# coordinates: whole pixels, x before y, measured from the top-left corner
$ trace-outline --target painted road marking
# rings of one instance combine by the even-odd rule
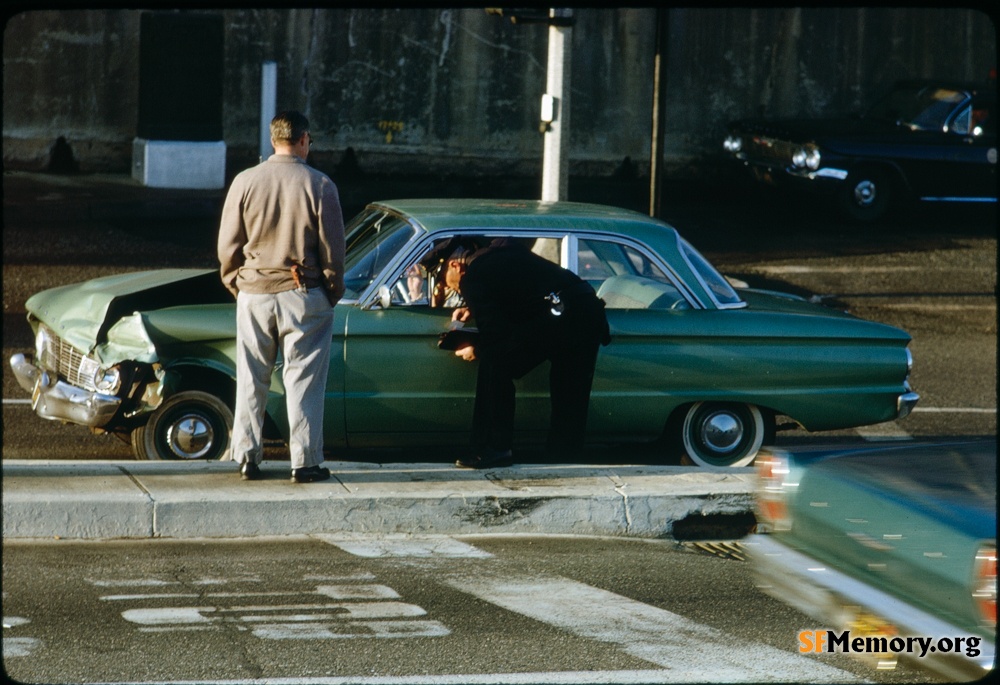
[[[2,655],[4,659],[16,657],[28,657],[41,646],[41,639],[30,637],[10,637],[4,636],[2,639]],[[3,626],[4,630],[17,628],[29,624],[30,620],[24,617],[12,616],[3,616]]]
[[[858,682],[858,678],[849,673],[799,655],[761,644],[745,643],[714,629],[665,610],[566,578],[539,576],[513,576],[509,573],[479,569],[475,575],[443,578],[444,582],[461,592],[471,594],[482,600],[581,637],[612,644],[632,655],[667,669],[674,681],[703,682],[763,682],[767,681],[828,682]]]
[[[513,577],[506,571],[480,566],[475,574],[449,575],[442,577],[443,582],[458,591],[581,637],[613,644],[632,655],[668,669],[670,681],[735,682],[783,680],[809,682],[845,682],[859,680],[851,674],[796,654],[760,644],[742,644],[722,632],[656,607],[562,577],[534,576]],[[396,557],[427,556],[429,550],[444,550],[474,557],[474,546],[455,540],[455,547],[439,536],[425,536],[363,541],[368,544],[342,544],[341,537],[325,535],[322,539],[350,552],[354,548],[362,557]],[[542,679],[531,682],[554,682]]]
[[[423,685],[614,685],[667,684],[685,682],[668,670],[635,670],[631,671],[575,671],[526,673],[422,675],[418,678],[410,676],[295,678],[240,679],[210,681],[203,680],[195,681],[144,682],[143,685],[412,685],[417,682]],[[698,678],[699,682],[708,682],[703,678]]]
[[[2,637],[2,654],[5,659],[11,657],[28,657],[41,646],[41,642],[38,638],[24,637]]]
[[[356,556],[367,558],[396,557],[425,558],[435,557],[458,558],[488,558],[492,555],[473,546],[452,538],[441,536],[414,537],[392,536],[373,538],[321,534],[314,537]]]
[[[926,407],[915,407],[912,411],[915,413],[961,413],[984,414],[997,414],[997,408],[973,408],[951,407],[944,408]]]
[[[801,265],[790,264],[788,265],[755,265],[747,267],[748,271],[779,275],[815,273],[889,273],[919,271],[924,267],[916,266],[872,266],[866,267],[857,265],[843,266]]]
[[[274,640],[301,639],[400,638],[442,637],[450,634],[450,630],[438,621],[424,618],[428,614],[422,607],[404,602],[395,590],[385,585],[365,581],[375,579],[370,573],[345,576],[310,576],[302,580],[321,583],[308,590],[280,592],[203,592],[109,594],[98,597],[101,602],[156,602],[198,599],[213,602],[211,606],[149,606],[126,609],[120,614],[125,620],[139,626],[138,631],[147,633],[184,632],[230,628],[249,630],[258,638]],[[160,587],[182,583],[151,578],[106,580],[90,579],[90,583],[99,588],[140,587]],[[309,596],[313,601],[305,603],[259,604],[261,598]],[[219,586],[227,583],[223,578],[193,580],[189,585]],[[214,606],[220,600],[237,600],[229,606]],[[315,602],[316,596],[339,601]],[[245,578],[232,581],[244,588]]]

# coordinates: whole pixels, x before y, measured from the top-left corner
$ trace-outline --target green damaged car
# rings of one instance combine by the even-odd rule
[[[438,336],[450,326],[451,309],[434,305],[442,245],[457,237],[481,245],[506,236],[530,243],[534,251],[583,276],[606,302],[613,342],[600,351],[591,398],[588,439],[603,442],[662,443],[665,460],[681,452],[701,466],[746,466],[774,436],[777,425],[796,424],[814,432],[896,420],[908,414],[919,398],[907,383],[912,362],[907,332],[783,294],[735,287],[670,225],[635,212],[599,205],[512,200],[402,200],[373,203],[347,224],[346,295],[335,309],[335,339],[326,389],[325,440],[327,449],[466,445],[476,385],[475,367],[437,348]],[[40,292],[27,300],[28,319],[36,335],[35,355],[15,354],[10,364],[39,416],[116,434],[129,442],[139,459],[217,459],[226,453],[231,425],[234,390],[235,304],[212,270],[173,269],[115,275]],[[517,435],[526,442],[543,441],[549,415],[547,370],[543,366],[518,381]],[[282,440],[288,431],[280,362],[273,376],[266,425],[267,436]]]

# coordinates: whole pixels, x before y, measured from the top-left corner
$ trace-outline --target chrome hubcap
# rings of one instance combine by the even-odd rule
[[[171,425],[167,432],[167,440],[170,450],[181,459],[197,459],[208,453],[214,442],[214,431],[210,423],[201,416],[196,414],[188,414],[181,417]]]
[[[739,444],[743,437],[744,433],[742,422],[732,414],[727,412],[718,412],[706,417],[702,427],[702,443],[710,450],[719,454],[730,452]]]
[[[876,198],[876,186],[872,181],[866,180],[857,184],[854,189],[855,200],[859,206],[869,206],[875,202]]]

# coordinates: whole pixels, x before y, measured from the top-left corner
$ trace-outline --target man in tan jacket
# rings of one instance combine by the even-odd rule
[[[333,328],[333,308],[343,294],[344,225],[338,190],[329,177],[305,164],[311,143],[308,119],[294,110],[277,115],[270,124],[271,142],[276,153],[262,163],[235,176],[228,192],[221,217],[218,245],[221,279],[237,299],[237,381],[233,431],[228,458],[240,463],[241,478],[252,481],[261,477],[259,464],[263,456],[262,428],[269,386],[279,347],[284,357],[282,376],[286,395],[292,480],[299,483],[329,479],[330,470],[322,466],[324,401]]]

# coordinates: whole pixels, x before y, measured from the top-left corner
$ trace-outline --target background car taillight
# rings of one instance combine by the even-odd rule
[[[789,530],[791,526],[787,504],[788,489],[785,480],[789,473],[789,463],[787,457],[771,454],[759,454],[755,462],[759,479],[756,502],[758,525],[758,532]]]
[[[995,627],[997,615],[997,551],[995,546],[984,546],[977,552],[974,570],[973,587],[974,589],[972,595],[981,619],[988,627]]]

